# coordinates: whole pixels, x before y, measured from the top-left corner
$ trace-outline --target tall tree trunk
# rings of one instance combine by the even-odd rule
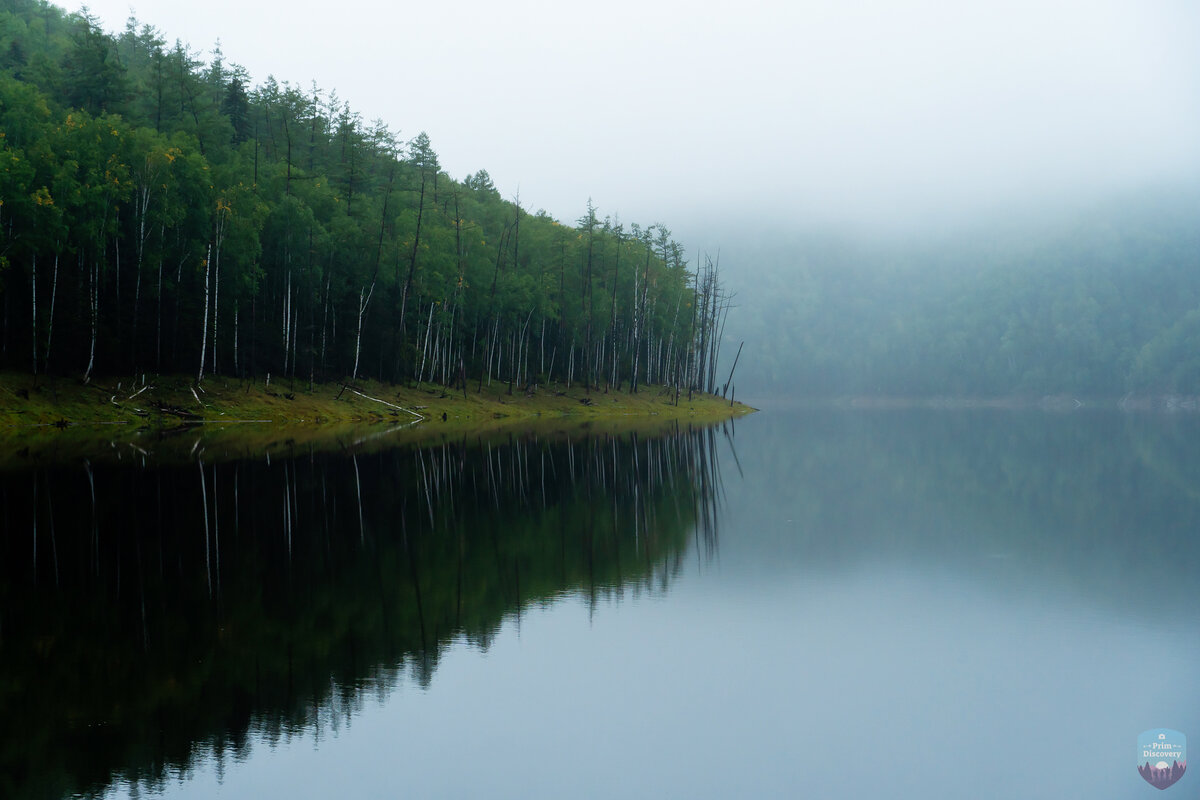
[[[609,384],[617,383],[616,388],[620,389],[617,379],[617,359],[618,355],[617,338],[617,325],[616,308],[619,274],[619,261],[621,245],[621,233],[618,229],[616,233],[616,248],[614,260],[613,277],[611,292],[610,321],[609,320],[612,352],[612,363]]]
[[[364,298],[364,290],[360,288],[360,295],[355,346],[355,357],[351,378],[352,382],[357,380],[357,373],[360,357],[363,322],[374,289],[377,276],[373,276],[369,289],[367,289]]]
[[[426,186],[426,177],[422,175],[419,199],[418,214],[415,233],[409,261],[409,268],[401,296],[400,310],[396,329],[400,343],[396,355],[398,367],[402,350],[403,335],[407,302],[411,292],[414,278],[420,239],[423,215],[423,204]]]
[[[54,323],[57,282],[59,255],[60,254],[56,253],[52,275],[52,285],[49,312],[47,340],[44,355],[44,372],[48,373],[50,369],[50,361]]]
[[[212,254],[212,371],[216,375],[217,367],[217,304],[221,297],[221,242],[219,238]]]
[[[321,331],[320,361],[323,373],[327,373],[327,363],[326,359],[327,347],[327,336],[329,316],[331,274],[332,270],[332,257],[330,260],[330,267],[326,274],[326,279],[324,295],[323,312]]]
[[[37,336],[37,256],[35,252],[32,256],[31,281],[31,295],[32,313],[31,317],[32,329],[32,364],[33,374],[36,378],[38,371]]]
[[[216,225],[215,243],[213,257],[213,326],[211,367],[214,374],[218,371],[218,363],[217,359],[218,351],[217,343],[218,339],[218,313],[219,291],[219,263],[224,233],[224,222],[218,211],[218,219]]]
[[[144,258],[145,246],[148,235],[146,228],[146,217],[151,196],[151,192],[148,182],[144,182],[139,191],[135,208],[138,220],[138,231],[136,269],[135,293],[131,339],[131,366],[135,374],[138,370],[137,343],[139,314],[140,308],[140,291]]]
[[[95,353],[98,331],[99,274],[99,257],[94,256],[90,273],[89,299],[91,327],[89,358],[83,379],[84,383],[88,383],[95,365]]]
[[[163,289],[163,268],[164,256],[160,251],[158,266],[157,310],[156,311],[156,335],[155,362],[157,370],[161,370],[161,333]],[[165,225],[160,227],[160,247],[165,247]]]
[[[211,261],[212,245],[209,243],[205,259],[204,282],[204,307],[202,333],[202,337],[200,349],[200,362],[197,380],[197,385],[201,384],[205,365],[208,327]]]

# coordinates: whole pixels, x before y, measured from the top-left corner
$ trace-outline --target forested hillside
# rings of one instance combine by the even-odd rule
[[[168,44],[157,29],[133,20],[115,37],[101,30],[94,17],[68,14],[42,0],[8,0],[0,14],[0,367],[64,375],[175,373],[261,376],[267,373],[312,381],[366,376],[391,381],[434,380],[453,386],[498,381],[524,386],[550,380],[601,386],[655,383],[711,390],[727,302],[709,260],[690,261],[662,224],[627,226],[594,210],[571,225],[502,197],[484,169],[457,181],[442,171],[430,140],[422,132],[406,139],[382,121],[367,123],[332,92],[268,79],[259,83],[217,51],[206,61],[184,43]]]
[[[735,242],[739,259],[739,303],[755,311],[736,315],[729,326],[739,339],[746,338],[747,360],[739,369],[740,382],[760,392],[822,397],[854,395],[925,397],[937,395],[1037,397],[1054,394],[1112,398],[1127,395],[1200,394],[1200,195],[1190,190],[1161,190],[1092,202],[1090,207],[1033,220],[980,222],[967,232],[887,240],[814,235],[764,236],[759,241]]]

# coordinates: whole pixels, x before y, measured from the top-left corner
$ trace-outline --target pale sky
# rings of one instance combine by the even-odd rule
[[[504,195],[568,221],[580,216],[589,196],[604,214],[692,233],[742,220],[773,224],[909,223],[1042,203],[1068,203],[1143,183],[1197,177],[1200,166],[1200,13],[1192,0],[753,0],[722,4],[676,0],[610,0],[604,3],[460,0],[454,3],[294,2],[135,0],[136,18],[207,53],[219,38],[226,60],[246,66],[255,84],[268,77],[335,90],[368,120],[381,117],[406,140],[426,130],[447,172],[457,178],[486,167]],[[92,0],[88,5],[109,31],[121,29],[132,8],[128,0]]]

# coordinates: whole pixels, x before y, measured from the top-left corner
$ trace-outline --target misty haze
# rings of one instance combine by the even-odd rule
[[[1169,780],[1189,792],[1185,757],[1164,773],[1144,764],[1138,738],[1161,727],[1200,738],[1200,542],[1200,7],[1185,0],[757,1],[718,7],[672,0],[609,3],[291,4],[6,0],[0,7],[0,796],[15,798],[639,797],[1126,798]]]

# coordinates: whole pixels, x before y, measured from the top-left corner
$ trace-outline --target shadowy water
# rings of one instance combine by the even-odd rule
[[[568,594],[593,604],[616,593],[666,590],[694,536],[703,531],[702,548],[712,548],[716,476],[711,456],[714,432],[677,431],[664,436],[589,434],[573,440],[525,435],[336,456],[321,454],[157,468],[91,463],[0,475],[4,535],[0,546],[0,797],[40,798],[102,793],[111,782],[158,788],[205,756],[243,758],[255,739],[271,741],[305,730],[321,717],[390,691],[405,677],[428,688],[446,648],[459,640],[485,652],[505,619]]]
[[[1135,739],[1142,730],[1166,726],[1200,738],[1200,421],[1188,417],[990,411],[807,411],[758,414],[723,428],[659,436],[522,437],[340,455],[318,454],[162,468],[87,464],[0,475],[4,530],[0,593],[0,796],[161,795],[168,797],[573,797],[1124,798],[1151,791],[1135,770]],[[1172,791],[1193,792],[1187,774]]]
[[[678,588],[719,609],[736,609],[739,637],[758,653],[743,674],[767,691],[739,686],[731,694],[739,707],[788,710],[758,717],[746,749],[724,737],[720,742],[762,770],[737,769],[737,782],[710,771],[702,795],[924,798],[1125,798],[1149,790],[1135,770],[1135,739],[1142,730],[1165,726],[1200,735],[1200,459],[1200,420],[1187,416],[987,411],[809,412],[760,416],[739,425],[736,442],[744,477],[731,491],[720,531],[720,576]]]

